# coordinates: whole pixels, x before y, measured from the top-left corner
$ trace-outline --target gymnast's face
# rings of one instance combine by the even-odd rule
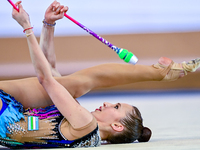
[[[109,125],[115,122],[119,122],[122,118],[126,117],[126,115],[127,113],[132,111],[133,107],[131,105],[123,103],[112,104],[107,102],[106,102],[102,104],[104,105],[102,106],[101,106],[93,112],[92,111],[93,116],[97,119],[97,121],[105,123]]]

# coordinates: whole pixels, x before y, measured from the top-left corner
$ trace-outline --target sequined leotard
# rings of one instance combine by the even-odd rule
[[[28,109],[24,110],[22,105],[18,102],[13,97],[1,90],[0,91],[0,98],[2,101],[3,106],[0,112],[0,145],[6,146],[12,148],[52,148],[67,147],[71,148],[80,147],[95,147],[100,145],[101,140],[97,124],[96,127],[93,131],[86,135],[82,137],[80,137],[75,140],[68,140],[61,134],[60,127],[62,123],[67,121],[58,110],[54,105],[45,108],[33,109]],[[95,121],[93,120],[86,128],[92,124],[94,125]]]

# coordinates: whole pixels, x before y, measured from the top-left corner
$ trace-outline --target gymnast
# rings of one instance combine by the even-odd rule
[[[92,113],[81,106],[75,99],[95,89],[145,81],[174,81],[186,75],[190,72],[194,72],[200,65],[200,59],[196,59],[185,63],[175,63],[169,58],[162,57],[158,60],[158,64],[149,66],[141,65],[122,64],[112,63],[99,65],[79,71],[67,76],[62,77],[56,69],[56,63],[54,49],[54,32],[55,22],[63,17],[68,8],[55,1],[48,7],[45,13],[40,41],[40,47],[35,37],[28,15],[21,5],[21,1],[17,1],[16,5],[19,9],[19,13],[13,8],[12,17],[23,27],[27,40],[31,58],[37,77],[14,80],[2,81],[0,83],[0,144],[12,148],[55,148],[95,147],[101,145],[101,140],[105,140],[110,143],[131,143],[135,141],[144,142],[149,141],[151,134],[151,130],[143,125],[143,120],[140,112],[137,107],[122,103],[113,104],[106,102]]]

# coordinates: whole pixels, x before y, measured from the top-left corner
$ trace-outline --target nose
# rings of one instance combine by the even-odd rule
[[[111,103],[105,102],[103,104],[104,107],[108,107],[112,105]]]

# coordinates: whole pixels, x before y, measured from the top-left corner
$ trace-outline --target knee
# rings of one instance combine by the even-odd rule
[[[90,91],[91,91],[91,87],[89,82],[81,82],[77,84],[75,88],[74,96],[72,97],[77,98],[82,96]]]
[[[89,92],[93,88],[92,84],[93,86],[91,79],[89,77],[85,76],[75,75],[77,76],[72,76],[74,77],[70,79],[73,79],[70,81],[71,85],[72,86],[68,87],[68,91],[70,91],[70,92],[74,98],[77,98]]]

